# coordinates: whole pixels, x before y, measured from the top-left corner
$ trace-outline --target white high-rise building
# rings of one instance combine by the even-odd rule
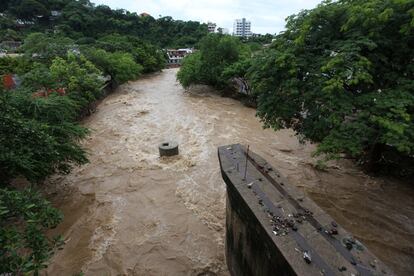
[[[252,36],[251,29],[251,22],[246,20],[247,19],[243,18],[241,19],[237,19],[234,21],[233,30],[233,34],[234,36],[243,37],[250,37]]]

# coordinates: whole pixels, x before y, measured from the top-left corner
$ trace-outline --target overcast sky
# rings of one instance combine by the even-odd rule
[[[322,0],[237,0],[140,0],[91,0],[91,2],[98,4],[104,4],[116,9],[124,9],[133,12],[141,13],[146,12],[157,18],[161,15],[164,16],[171,16],[175,19],[200,21],[205,22],[211,21],[217,23],[218,27],[228,28],[231,34],[234,19],[244,17],[252,22],[252,32],[257,33],[277,33],[284,30],[285,18],[290,15],[298,12],[303,9],[307,9],[315,7]]]

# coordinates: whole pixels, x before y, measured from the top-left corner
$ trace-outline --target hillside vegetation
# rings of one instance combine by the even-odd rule
[[[69,37],[79,44],[91,44],[96,40],[108,35],[117,34],[124,36],[133,36],[160,48],[171,47],[192,47],[207,33],[207,26],[198,22],[175,20],[168,16],[156,18],[149,15],[143,14],[143,16],[122,9],[114,10],[104,5],[95,5],[88,0],[2,0],[0,4],[0,13],[4,14],[0,18],[0,40],[22,40],[31,32],[48,32]]]
[[[67,173],[75,166],[89,162],[85,151],[78,142],[88,134],[88,130],[78,124],[78,119],[93,111],[96,101],[103,97],[103,87],[115,86],[137,78],[142,74],[161,70],[166,62],[163,47],[193,47],[196,42],[207,33],[207,27],[197,22],[176,21],[169,17],[154,18],[147,15],[142,16],[122,10],[113,10],[106,6],[96,6],[86,0],[1,0],[0,5],[0,41],[20,41],[23,45],[16,50],[21,56],[0,58],[0,76],[15,74],[21,79],[21,85],[14,89],[0,88],[0,274],[23,275],[33,273],[37,275],[57,248],[63,245],[61,237],[48,238],[44,233],[47,229],[55,227],[62,219],[62,215],[43,198],[38,188],[48,176],[57,173]],[[14,185],[14,179],[24,179],[29,183],[23,187]]]

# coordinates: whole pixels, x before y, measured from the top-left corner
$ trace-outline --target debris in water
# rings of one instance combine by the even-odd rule
[[[341,272],[345,271],[348,269],[344,266],[340,267],[337,269]]]
[[[343,241],[344,244],[347,249],[349,250],[353,249],[353,244],[355,243],[353,239],[351,238],[344,238]]]
[[[306,262],[306,263],[310,264],[312,261],[310,253],[309,254],[306,250],[305,252],[304,250],[303,257]]]
[[[349,241],[345,243],[345,245],[346,249],[351,250],[353,246],[352,247],[352,243],[350,243]]]
[[[143,111],[139,111],[136,115],[138,117],[148,114],[150,112],[147,110],[141,110]]]
[[[361,243],[357,240],[355,240],[355,248],[360,251],[363,251],[364,249],[364,247],[362,243]]]
[[[352,257],[351,258],[350,263],[355,266],[357,264],[356,260]]]
[[[338,234],[338,230],[336,228],[332,228],[329,233],[331,234],[329,235],[337,235]]]

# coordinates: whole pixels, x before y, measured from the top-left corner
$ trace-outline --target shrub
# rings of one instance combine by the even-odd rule
[[[242,48],[241,42],[237,38],[221,35],[211,34],[200,40],[200,51],[185,58],[177,77],[181,84],[186,87],[192,84],[204,84],[211,85],[217,88],[224,88],[227,84],[228,79],[223,76],[223,73],[227,67],[235,63],[241,58]]]
[[[45,230],[56,227],[63,217],[61,213],[50,205],[40,194],[32,189],[28,189],[21,191],[6,189],[0,189],[0,274],[25,275],[32,273],[38,275],[38,271],[46,267],[45,263],[53,253],[55,249],[63,244],[62,238],[58,236],[50,238],[44,234]]]
[[[71,106],[68,98],[63,99],[58,96],[53,96],[47,99],[30,99],[27,95],[20,98],[24,100],[15,99],[11,99],[12,96],[6,96],[4,95],[0,97],[0,178],[3,185],[7,184],[9,180],[19,176],[22,176],[33,182],[37,182],[43,179],[47,176],[56,172],[68,172],[73,164],[82,164],[87,161],[85,153],[75,141],[86,135],[86,130],[73,123],[66,121],[65,114],[69,114]],[[13,105],[18,106],[23,110],[24,114],[19,111]]]
[[[131,54],[122,52],[109,53],[104,50],[100,49],[89,49],[86,53],[89,59],[101,69],[104,73],[109,74],[119,85],[128,81],[136,79],[140,75],[143,70],[143,67],[135,62],[133,57]]]

